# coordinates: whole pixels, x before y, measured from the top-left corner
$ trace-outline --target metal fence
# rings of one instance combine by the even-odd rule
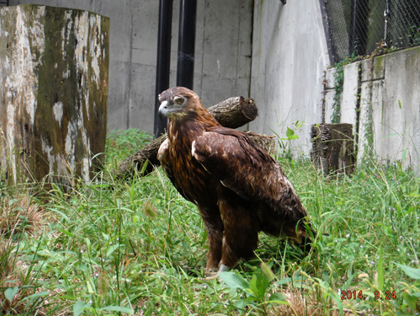
[[[420,45],[420,0],[320,0],[326,15],[325,21],[328,30],[330,54],[333,63],[341,60],[348,56],[364,56],[379,50],[395,50],[413,46]]]

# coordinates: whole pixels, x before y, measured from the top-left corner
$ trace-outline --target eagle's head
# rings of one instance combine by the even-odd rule
[[[159,96],[160,105],[159,110],[159,115],[161,119],[165,116],[171,119],[178,119],[182,118],[190,112],[195,112],[202,107],[201,101],[195,92],[184,87],[173,87],[162,92]]]

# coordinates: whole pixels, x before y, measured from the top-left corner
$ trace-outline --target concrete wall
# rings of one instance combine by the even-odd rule
[[[251,94],[259,108],[259,117],[254,121],[250,123],[250,129],[260,133],[273,134],[273,131],[284,138],[288,127],[294,129],[300,138],[291,142],[295,150],[308,153],[311,147],[310,138],[310,124],[320,123],[322,110],[323,72],[329,64],[329,60],[319,0],[289,1],[284,5],[279,1],[271,1],[255,0],[253,42]],[[298,120],[305,123],[302,128],[295,127],[294,123]]]
[[[380,158],[386,161],[399,161],[404,168],[410,167],[418,173],[420,169],[420,46],[405,50],[354,63],[344,66],[344,88],[341,98],[341,122],[354,124],[354,132],[358,134],[358,161],[362,162],[367,149],[372,148],[374,153]],[[326,100],[326,123],[330,122],[333,104],[334,86],[333,79],[336,68],[327,70],[327,78],[326,91],[329,96]]]
[[[158,14],[159,0],[153,0],[21,0],[10,0],[10,5],[31,3],[93,11],[102,15],[110,17],[110,52],[108,129],[136,128],[150,132],[153,130],[154,112]],[[202,98],[204,104],[208,106],[230,97],[241,95],[249,97],[249,83],[251,62],[252,0],[206,0],[198,1],[197,16],[195,75],[194,89]],[[175,0],[173,16],[172,67],[171,85],[175,85],[176,57],[179,10],[179,0]]]

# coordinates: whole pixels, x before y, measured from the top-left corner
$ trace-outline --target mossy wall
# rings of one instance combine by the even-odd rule
[[[341,123],[353,123],[357,154],[357,159],[359,163],[376,156],[386,162],[398,164],[404,168],[410,168],[420,175],[420,46],[415,47],[360,61],[344,66],[343,92],[341,98]],[[331,68],[326,71],[325,94],[325,122],[329,122],[334,105],[332,101],[335,92],[333,79],[338,68]]]
[[[66,177],[76,175],[87,181],[102,159],[100,155],[92,162],[92,157],[104,152],[106,139],[109,52],[109,19],[91,12],[33,5],[14,6],[0,9],[0,77],[2,81],[0,88],[0,159],[1,177],[13,182],[18,182],[28,178],[38,181],[48,178],[67,183]]]

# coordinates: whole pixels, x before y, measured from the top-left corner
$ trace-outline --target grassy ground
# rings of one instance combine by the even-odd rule
[[[419,251],[420,237],[420,179],[396,166],[386,167],[368,162],[350,177],[324,179],[307,161],[279,159],[306,207],[317,230],[330,235],[319,235],[314,242],[314,251],[304,258],[296,248],[282,240],[260,235],[260,246],[253,261],[240,263],[236,269],[221,275],[221,280],[203,281],[207,244],[203,224],[195,206],[181,198],[160,169],[147,176],[127,183],[114,179],[112,171],[116,164],[146,141],[147,137],[134,131],[111,135],[108,139],[106,167],[92,184],[80,184],[68,193],[55,186],[40,198],[33,197],[34,187],[0,187],[0,315],[276,315],[363,315],[411,315],[419,312],[420,286]]]

